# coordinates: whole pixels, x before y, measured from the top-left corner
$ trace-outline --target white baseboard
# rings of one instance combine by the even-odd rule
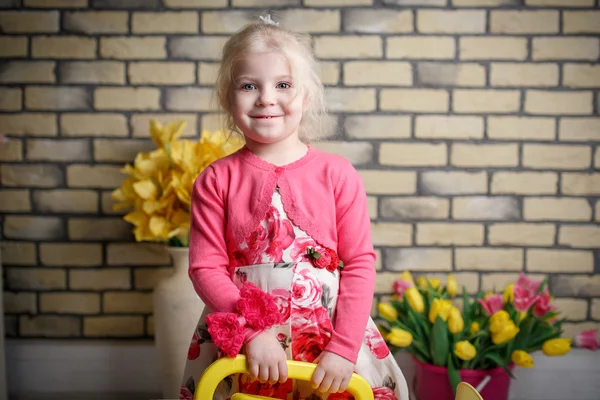
[[[160,398],[160,376],[156,352],[152,342],[134,342],[31,340],[14,340],[6,340],[6,359],[9,396],[12,400],[80,399],[93,400],[108,399],[147,400]],[[600,353],[576,349],[565,356],[552,358],[539,354],[534,355],[535,367],[529,370],[517,368],[515,375],[517,379],[512,382],[510,400],[600,400]],[[396,357],[408,381],[412,382],[412,363],[404,353]]]

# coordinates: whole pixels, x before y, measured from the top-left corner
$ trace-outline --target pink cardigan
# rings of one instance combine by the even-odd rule
[[[239,151],[215,162],[205,169],[195,182],[192,195],[190,246],[190,277],[199,295],[211,311],[234,312],[240,291],[232,281],[228,268],[229,262],[226,235],[231,235],[235,243],[242,243],[264,217],[271,203],[274,190],[278,185],[288,218],[323,246],[336,250],[345,267],[341,272],[340,286],[332,337],[325,349],[356,363],[371,308],[375,281],[375,254],[371,240],[370,221],[362,180],[352,165],[342,157],[322,152],[310,146],[304,158],[285,166],[277,167],[259,158],[245,147]]]

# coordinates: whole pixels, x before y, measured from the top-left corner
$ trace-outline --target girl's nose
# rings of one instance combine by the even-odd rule
[[[274,105],[275,103],[275,96],[273,92],[273,91],[266,89],[268,90],[262,90],[257,100],[257,105],[261,106],[265,106]]]

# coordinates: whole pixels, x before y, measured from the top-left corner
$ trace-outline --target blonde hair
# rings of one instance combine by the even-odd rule
[[[234,83],[233,72],[236,64],[247,55],[253,53],[280,52],[287,60],[291,69],[294,85],[298,90],[297,95],[306,95],[308,100],[299,127],[299,139],[306,143],[319,138],[327,128],[328,118],[323,85],[319,77],[317,66],[317,61],[312,48],[310,35],[290,30],[276,25],[257,22],[248,25],[230,37],[224,46],[222,58],[216,81],[215,93],[219,106],[224,113],[224,127],[231,133],[242,134],[232,118],[232,88]]]

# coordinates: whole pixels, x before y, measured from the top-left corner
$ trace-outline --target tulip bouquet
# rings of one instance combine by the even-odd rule
[[[210,163],[239,149],[243,144],[242,139],[235,136],[229,138],[224,132],[218,131],[213,133],[204,131],[199,141],[179,140],[185,126],[185,121],[171,122],[165,126],[154,120],[150,122],[150,135],[158,148],[148,153],[138,153],[132,165],[128,164],[121,171],[128,175],[120,187],[114,190],[111,197],[115,201],[114,210],[124,209],[130,210],[123,218],[134,226],[133,232],[137,241],[153,241],[162,242],[175,247],[188,247],[189,235],[191,196],[193,184],[196,178]]]
[[[423,363],[447,367],[451,385],[454,390],[461,379],[458,369],[485,370],[501,367],[512,377],[512,364],[530,369],[535,363],[530,354],[541,349],[546,356],[561,356],[571,349],[571,339],[562,337],[561,325],[564,319],[558,319],[558,313],[546,286],[546,281],[534,282],[522,274],[518,280],[500,292],[478,293],[472,300],[463,288],[460,305],[456,298],[458,287],[455,277],[450,274],[444,286],[439,279],[418,278],[416,285],[409,271],[405,271],[393,285],[394,295],[391,301],[379,303],[377,322],[381,332],[393,351],[406,350]],[[575,340],[589,344],[590,332],[583,332],[588,335]],[[589,347],[598,347],[597,341]]]

